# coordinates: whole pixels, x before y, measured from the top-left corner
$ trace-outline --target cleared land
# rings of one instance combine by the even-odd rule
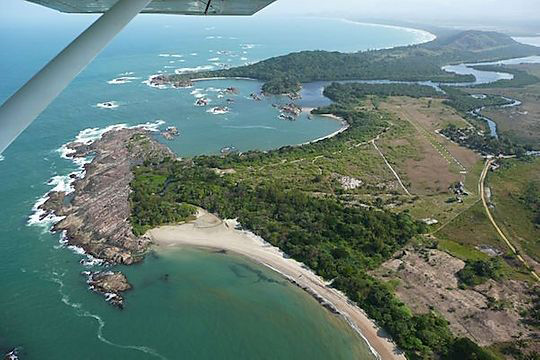
[[[529,300],[527,294],[529,288],[526,283],[518,281],[497,282],[492,280],[473,289],[460,289],[455,274],[465,266],[463,261],[439,250],[420,248],[411,248],[401,253],[399,257],[388,261],[376,272],[381,279],[399,279],[399,283],[396,287],[396,294],[415,311],[421,313],[434,310],[438,311],[450,322],[450,326],[455,333],[464,336],[470,337],[483,346],[514,340],[514,336],[521,333],[524,339],[534,334],[534,330],[520,322],[520,311],[529,306]]]
[[[431,195],[447,193],[450,185],[458,181],[464,181],[468,172],[480,160],[479,156],[472,151],[459,146],[438,135],[436,131],[451,124],[461,127],[470,126],[467,122],[449,108],[442,104],[442,100],[436,99],[417,99],[398,97],[389,99],[381,104],[381,109],[391,112],[397,120],[407,124],[401,124],[402,133],[395,136],[389,136],[382,139],[381,143],[399,168],[405,175],[411,185],[413,193],[420,195]]]

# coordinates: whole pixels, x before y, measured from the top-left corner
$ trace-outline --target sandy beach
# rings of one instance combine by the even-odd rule
[[[333,114],[318,114],[318,116],[320,116],[330,118],[338,121],[342,124],[341,128],[334,132],[328,135],[315,139],[311,141],[300,144],[299,145],[301,146],[310,144],[314,143],[334,137],[339,134],[349,129],[350,125],[343,119]],[[310,114],[315,108],[307,107],[303,107],[302,112]]]
[[[341,315],[369,344],[380,359],[396,359],[405,360],[405,356],[399,352],[393,343],[387,338],[381,335],[381,331],[365,314],[361,309],[351,303],[345,295],[328,286],[326,282],[311,271],[304,265],[288,257],[277,248],[267,243],[262,239],[249,232],[236,229],[238,223],[234,220],[228,220],[222,221],[215,216],[199,208],[196,220],[185,224],[172,226],[165,226],[150,230],[147,234],[160,248],[187,246],[216,249],[229,251],[246,257],[272,269],[316,297],[322,302],[321,298]]]

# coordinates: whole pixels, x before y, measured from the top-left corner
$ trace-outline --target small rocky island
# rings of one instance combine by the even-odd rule
[[[138,128],[115,130],[105,133],[102,138],[89,145],[75,142],[66,145],[71,152],[68,156],[75,159],[93,156],[93,160],[84,166],[84,177],[76,179],[73,184],[74,192],[68,195],[64,192],[51,192],[48,199],[40,208],[45,211],[43,217],[53,213],[62,218],[51,230],[58,232],[64,232],[67,244],[83,249],[86,253],[111,265],[120,264],[130,265],[142,260],[150,245],[150,240],[135,236],[130,223],[130,205],[129,201],[130,183],[133,179],[132,168],[147,161],[160,161],[167,157],[176,157],[169,149],[152,138],[147,130]],[[130,285],[121,273],[93,273],[89,280],[89,284],[93,290],[105,295],[108,301],[121,308],[124,304],[120,293],[129,289]]]
[[[176,127],[172,126],[173,127],[168,127],[166,130],[161,132],[161,134],[165,139],[171,141],[175,139],[173,138],[180,136],[180,132],[179,131]]]
[[[124,274],[117,272],[112,272],[108,271],[106,272],[88,272],[84,273],[89,276],[87,282],[91,290],[95,291],[104,295],[107,302],[121,309],[124,307],[124,297],[120,294],[132,288]]]
[[[18,360],[19,358],[18,350],[16,349],[14,349],[9,352],[5,354],[4,359],[5,360]]]
[[[158,87],[171,86],[174,88],[182,88],[189,87],[193,86],[193,82],[189,79],[185,78],[177,78],[173,79],[165,75],[152,75],[148,80],[148,85],[154,87]]]

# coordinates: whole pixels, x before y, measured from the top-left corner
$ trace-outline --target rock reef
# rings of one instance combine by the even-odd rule
[[[53,213],[62,219],[54,225],[52,230],[64,232],[67,245],[79,247],[93,257],[101,260],[110,265],[121,264],[130,265],[141,260],[151,244],[149,239],[134,236],[130,222],[130,205],[129,201],[130,183],[133,179],[132,168],[147,161],[161,161],[167,157],[174,158],[175,156],[167,147],[154,140],[146,129],[118,129],[105,133],[100,139],[89,145],[75,142],[66,145],[71,152],[68,156],[74,159],[92,157],[92,161],[84,166],[84,177],[77,178],[73,183],[74,190],[70,195],[63,192],[51,192],[47,201],[39,207],[44,211],[43,218]],[[118,285],[118,277],[98,277],[92,285],[99,291],[107,289],[106,293],[117,293],[124,291],[122,286],[118,289],[101,286],[102,280],[108,285],[113,278]],[[120,302],[114,305],[124,304],[120,296]]]
[[[168,148],[152,139],[144,129],[123,129],[105,133],[102,138],[89,145],[78,143],[69,143],[68,148],[73,151],[69,156],[73,158],[83,158],[94,155],[91,163],[85,165],[85,177],[75,180],[73,185],[75,190],[68,200],[65,192],[53,192],[49,194],[49,199],[40,207],[48,213],[53,213],[64,218],[53,227],[53,231],[65,231],[67,243],[81,248],[87,253],[110,264],[124,264],[129,265],[141,260],[149,245],[149,240],[134,236],[129,220],[130,214],[129,196],[130,190],[129,185],[133,178],[131,170],[133,166],[142,164],[146,160],[160,160],[166,157],[175,157]]]
[[[132,287],[128,282],[126,276],[119,272],[96,272],[92,273],[85,273],[89,276],[87,282],[90,287],[90,289],[105,296],[106,301],[122,310],[124,306],[124,297],[120,294],[132,288]]]

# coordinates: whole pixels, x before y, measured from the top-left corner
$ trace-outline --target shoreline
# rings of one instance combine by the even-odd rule
[[[162,250],[187,246],[206,249],[224,250],[245,257],[274,271],[315,298],[321,305],[342,318],[366,343],[376,358],[385,359],[405,360],[405,356],[400,352],[390,338],[379,334],[381,329],[367,316],[363,310],[354,304],[342,293],[330,287],[328,283],[304,265],[289,257],[278,248],[273,246],[251,232],[236,229],[238,225],[236,220],[222,220],[200,208],[196,220],[179,225],[173,225],[158,227],[148,231],[145,235]]]
[[[208,78],[203,78],[189,79],[193,82],[207,81],[218,80],[245,80],[262,82],[262,81],[257,79],[245,77],[206,77]]]
[[[399,30],[414,34],[417,36],[416,41],[409,45],[418,45],[426,43],[433,41],[437,39],[437,35],[427,30],[419,28],[410,27],[399,25],[384,24],[375,22],[367,22],[352,20],[348,18],[337,18],[342,21],[358,25],[367,26],[381,27],[391,29]],[[385,49],[390,49],[395,48],[400,46],[391,46],[393,47],[382,48]]]
[[[315,115],[328,118],[339,121],[341,124],[341,128],[329,134],[313,140],[296,145],[297,146],[303,146],[316,143],[324,140],[332,138],[346,131],[350,128],[350,124],[342,118],[332,114],[315,114]],[[310,108],[302,108],[302,111],[310,113],[314,109]]]

